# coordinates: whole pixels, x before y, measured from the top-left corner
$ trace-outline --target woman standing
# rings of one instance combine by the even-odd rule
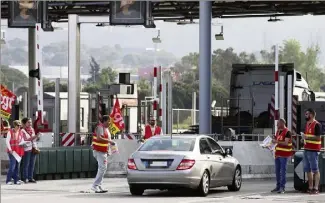
[[[23,118],[22,121],[23,126],[22,133],[23,137],[26,142],[24,146],[24,149],[25,153],[23,159],[23,179],[24,183],[36,183],[36,182],[33,178],[35,162],[37,153],[34,153],[37,151],[36,140],[38,137],[38,135],[35,135],[35,131],[32,127],[32,122],[30,118]]]
[[[24,148],[20,145],[24,144],[24,141],[20,129],[21,125],[20,121],[16,120],[13,123],[14,129],[10,129],[7,134],[6,140],[7,150],[9,158],[9,169],[7,174],[6,183],[6,184],[11,185],[12,185],[11,179],[15,180],[14,181],[14,184],[20,184],[18,173],[19,173],[19,170],[21,158],[24,154]]]

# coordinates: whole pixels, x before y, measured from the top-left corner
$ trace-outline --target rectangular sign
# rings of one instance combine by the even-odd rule
[[[111,1],[110,4],[110,25],[145,25],[146,21],[146,1],[125,0],[120,0],[122,1]]]
[[[15,0],[13,1],[9,1],[8,3],[9,7],[8,23],[8,27],[13,28],[34,28],[38,20],[38,11],[39,5],[41,1],[31,0],[33,1],[27,0]]]

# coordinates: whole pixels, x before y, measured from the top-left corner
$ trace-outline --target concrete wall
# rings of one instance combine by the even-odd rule
[[[233,156],[238,159],[242,166],[243,172],[244,177],[249,178],[259,178],[274,177],[274,160],[271,152],[266,149],[261,148],[258,142],[242,142],[238,141],[234,142],[219,141],[219,144],[224,147],[233,147]],[[124,175],[126,174],[127,161],[129,157],[139,146],[138,141],[130,140],[115,140],[117,143],[119,149],[119,153],[109,156],[108,161],[108,165],[107,176],[111,176]],[[6,149],[3,137],[0,140],[1,147],[0,156],[3,164],[3,160],[7,161],[8,157],[6,153]],[[288,177],[292,176],[293,172],[293,165],[289,162],[288,171]]]

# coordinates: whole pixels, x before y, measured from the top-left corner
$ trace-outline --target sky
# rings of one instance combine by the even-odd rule
[[[325,16],[312,16],[311,15],[298,17],[281,17],[283,21],[273,22],[267,22],[268,18],[219,19],[213,21],[211,38],[212,40],[212,49],[233,47],[236,52],[246,51],[247,52],[255,52],[264,49],[268,49],[272,46],[285,40],[294,38],[300,42],[303,49],[314,43],[318,43],[323,51],[320,57],[320,63],[325,64],[325,42],[322,38],[325,33],[325,25],[324,27]],[[112,45],[119,44],[123,47],[152,48],[153,44],[151,39],[157,35],[157,29],[147,29],[140,27],[96,27],[95,24],[81,24],[81,43],[89,46],[98,47],[105,45]],[[159,21],[155,24],[160,30],[162,42],[159,46],[160,49],[173,53],[176,57],[181,57],[191,52],[198,52],[199,48],[199,24],[185,25],[182,26],[175,23],[168,23]],[[42,44],[49,44],[53,42],[67,41],[68,37],[68,31],[65,29],[45,33],[41,37]],[[6,30],[6,38],[9,40],[17,37],[23,39],[27,40],[27,29],[7,28],[3,25],[1,28]],[[224,26],[224,41],[216,41],[213,36],[221,31],[220,23]],[[59,24],[65,28],[68,24]]]

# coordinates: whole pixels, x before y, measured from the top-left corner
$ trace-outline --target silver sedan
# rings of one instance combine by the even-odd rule
[[[228,149],[224,150],[216,141],[208,136],[187,135],[155,136],[148,140],[136,151],[131,155],[128,161],[127,178],[131,195],[142,195],[146,189],[169,189],[167,190],[184,188],[196,190],[200,196],[207,196],[210,188],[225,186],[231,191],[239,191],[241,187],[242,179],[241,167],[237,159],[232,156],[232,150]]]

